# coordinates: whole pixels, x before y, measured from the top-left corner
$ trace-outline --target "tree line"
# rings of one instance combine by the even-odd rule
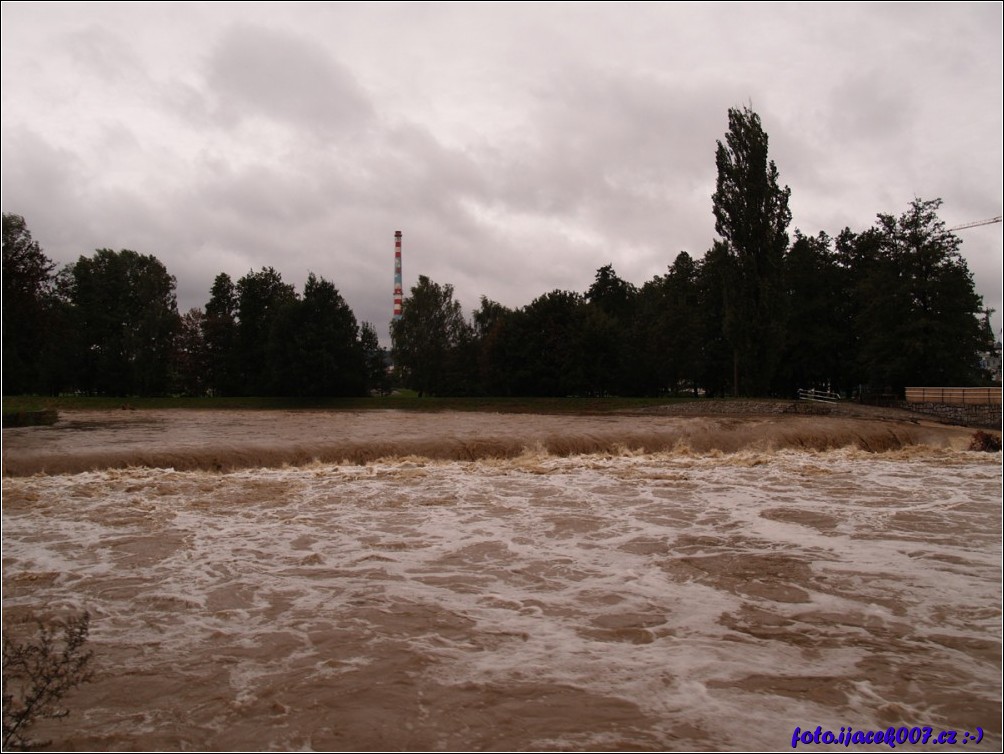
[[[664,273],[638,287],[620,278],[610,264],[597,270],[593,284],[584,294],[556,289],[515,310],[484,298],[468,322],[463,319],[450,287],[422,277],[406,299],[402,319],[392,325],[395,359],[407,384],[428,394],[549,395],[793,395],[801,388],[825,389],[849,395],[861,392],[900,396],[907,385],[990,385],[992,375],[981,368],[979,354],[995,347],[988,320],[975,317],[980,303],[961,257],[934,249],[941,243],[958,244],[936,229],[935,202],[917,201],[902,217],[881,216],[877,226],[859,234],[844,230],[837,238],[796,234],[777,271],[775,300],[744,299],[736,260],[723,243],[715,243],[699,260],[682,251]],[[928,239],[914,247],[918,231]]]
[[[790,188],[781,185],[758,114],[747,108],[729,110],[729,129],[716,150],[717,179],[713,202],[717,239],[699,260],[681,251],[666,272],[638,287],[620,278],[609,264],[599,269],[586,293],[554,290],[513,311],[483,297],[470,322],[464,320],[450,288],[421,277],[404,304],[403,317],[392,324],[394,355],[404,380],[419,391],[435,394],[550,395],[599,394],[792,395],[800,388],[901,395],[907,385],[989,385],[992,375],[981,367],[980,354],[995,348],[988,310],[980,320],[982,301],[959,249],[961,242],[936,215],[942,201],[915,199],[901,216],[878,214],[876,225],[858,234],[846,228],[833,239],[824,232],[810,237],[795,229],[793,241],[788,234]]]
[[[3,214],[3,385],[5,394],[72,392],[97,395],[213,395],[354,396],[385,387],[387,377],[376,331],[368,322],[360,325],[333,283],[310,273],[301,295],[271,267],[249,272],[235,283],[225,272],[215,277],[206,306],[178,315],[175,293],[176,282],[159,259],[130,250],[100,249],[57,272],[31,235],[22,216]]]
[[[698,259],[681,251],[665,272],[638,286],[620,278],[610,264],[600,268],[587,292],[553,290],[514,310],[484,297],[468,320],[451,287],[420,276],[391,327],[394,381],[421,394],[522,396],[703,394],[790,395],[800,388],[898,393],[907,385],[988,385],[992,376],[981,369],[979,355],[994,348],[993,334],[955,236],[936,215],[941,201],[915,199],[901,216],[878,214],[876,224],[862,232],[788,236],[790,189],[781,186],[758,115],[746,108],[729,110],[729,129],[716,151],[715,229],[719,237]],[[31,236],[22,216],[3,214],[3,385],[5,394],[75,392],[112,395],[227,395],[348,396],[388,390],[391,378],[373,325],[358,321],[332,282],[309,274],[301,295],[269,266],[234,281],[223,272],[214,279],[206,306],[178,314],[174,279],[155,256],[103,248],[58,271]]]

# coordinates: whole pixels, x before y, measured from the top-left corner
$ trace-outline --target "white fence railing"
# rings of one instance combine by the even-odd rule
[[[835,402],[841,399],[839,395],[834,392],[811,389],[798,389],[798,398],[801,400],[829,402]]]

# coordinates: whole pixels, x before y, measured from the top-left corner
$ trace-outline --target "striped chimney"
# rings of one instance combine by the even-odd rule
[[[402,302],[403,298],[402,285],[402,256],[401,247],[402,231],[395,231],[395,267],[394,284],[393,307],[393,320],[399,320],[402,316]]]

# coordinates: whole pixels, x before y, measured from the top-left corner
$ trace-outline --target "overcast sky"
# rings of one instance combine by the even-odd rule
[[[630,4],[56,3],[2,3],[2,209],[22,216],[46,253],[62,265],[104,247],[156,255],[176,278],[179,310],[205,305],[214,276],[273,266],[300,291],[310,271],[333,281],[360,320],[372,321],[386,344],[392,304],[394,230],[403,231],[405,292],[423,274],[453,286],[468,314],[483,295],[515,308],[554,288],[584,292],[605,263],[637,286],[663,272],[681,249],[700,257],[714,241],[715,142],[725,136],[728,108],[750,104],[760,116],[783,183],[791,187],[792,226],[808,234],[866,229],[878,213],[901,214],[915,197],[944,199],[940,217],[950,226],[993,217],[1002,212],[1002,3],[811,5]],[[987,306],[1002,310],[1002,225],[962,230],[964,256]]]

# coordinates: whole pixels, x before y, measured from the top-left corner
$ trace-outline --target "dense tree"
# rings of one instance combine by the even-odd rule
[[[716,150],[717,180],[713,201],[716,231],[724,241],[730,264],[726,281],[727,297],[724,325],[726,334],[734,350],[734,391],[749,394],[767,393],[781,353],[785,315],[785,299],[783,285],[783,257],[788,244],[787,228],[791,219],[788,203],[791,189],[779,187],[776,164],[768,158],[768,138],[761,125],[759,116],[748,108],[732,109],[728,113],[729,125],[725,143],[718,141]]]
[[[511,310],[499,303],[482,295],[479,308],[472,313],[473,336],[479,341],[486,339],[505,317],[511,314]]]
[[[193,308],[180,317],[178,330],[175,336],[171,392],[188,396],[201,396],[207,393],[209,386],[209,360],[205,342],[206,322],[205,314],[198,308]]]
[[[3,386],[5,393],[13,394],[38,390],[43,382],[45,357],[53,342],[57,303],[54,288],[54,264],[42,251],[38,243],[34,241],[22,216],[4,213],[2,217],[3,249],[2,273],[3,281],[3,331]]]
[[[267,356],[272,378],[270,392],[281,395],[304,396],[342,396],[363,394],[365,389],[365,367],[356,318],[332,283],[311,273],[305,285],[302,299],[291,298],[279,308],[270,329]]]
[[[822,232],[815,237],[805,236],[796,230],[793,244],[785,259],[785,282],[788,299],[788,324],[785,331],[785,347],[775,383],[777,392],[791,395],[800,388],[826,389],[838,391],[854,387],[853,376],[854,348],[849,335],[849,306],[846,275],[839,265],[837,256],[831,248],[830,238]]]
[[[698,266],[688,253],[680,252],[670,267],[664,283],[665,298],[663,313],[663,326],[666,334],[663,345],[666,355],[665,385],[676,395],[682,389],[695,389],[699,381],[700,347],[700,325],[701,314],[698,308],[698,295],[697,284]]]
[[[229,275],[221,272],[215,279],[210,292],[210,299],[205,308],[205,315],[202,322],[204,347],[206,355],[206,381],[208,390],[217,395],[234,395],[240,393],[240,384],[236,350],[237,336],[237,290]]]
[[[235,346],[237,374],[241,392],[246,395],[265,395],[272,390],[274,376],[269,368],[266,353],[273,324],[280,310],[297,299],[293,286],[283,282],[280,273],[271,267],[264,267],[258,272],[250,272],[241,278],[236,285],[237,325]]]
[[[728,284],[734,269],[726,243],[717,240],[705,254],[698,267],[695,283],[697,302],[697,315],[694,326],[698,334],[699,350],[699,382],[708,396],[721,396],[735,390],[735,348],[726,338],[723,326],[728,308]]]
[[[585,331],[586,305],[581,295],[570,291],[554,290],[539,297],[524,308],[516,320],[510,340],[510,357],[513,363],[512,388],[514,394],[525,395],[559,396],[581,394],[589,389],[589,371],[585,362],[593,357],[583,349],[583,339]]]
[[[359,341],[362,353],[366,390],[383,394],[389,393],[391,388],[390,378],[387,369],[386,351],[380,345],[377,333],[373,325],[368,322],[363,322],[360,328]]]
[[[627,337],[628,358],[630,362],[630,392],[642,395],[658,395],[667,389],[666,368],[669,356],[666,346],[670,332],[665,321],[666,297],[665,275],[657,275],[638,288],[635,304],[635,320],[628,329]]]
[[[608,264],[598,269],[595,274],[594,281],[586,293],[585,298],[588,303],[602,311],[612,318],[627,322],[633,318],[635,298],[637,294],[637,290],[635,286],[619,277],[612,266]]]
[[[477,351],[476,361],[477,373],[476,378],[477,392],[492,395],[511,395],[510,372],[510,365],[507,360],[507,345],[513,324],[514,312],[503,305],[482,295],[479,308],[472,313],[473,342]]]
[[[165,393],[168,387],[174,337],[179,324],[175,295],[175,280],[156,257],[127,250],[117,252],[99,248],[91,258],[81,256],[71,269],[70,295],[74,308],[75,325],[78,335],[77,346],[79,387],[87,391],[116,395],[153,395]]]
[[[405,385],[418,391],[420,395],[442,395],[472,392],[472,364],[463,360],[470,356],[469,347],[472,340],[472,331],[464,317],[460,303],[453,299],[453,288],[451,284],[440,285],[421,275],[417,284],[403,303],[401,318],[393,321],[391,331],[395,366]]]
[[[978,318],[983,302],[974,287],[972,276],[959,252],[961,240],[945,228],[937,213],[942,201],[916,199],[902,216],[879,214],[876,226],[861,234],[843,233],[840,238],[841,256],[849,268],[854,306],[853,322],[858,338],[858,359],[863,381],[873,390],[901,392],[906,385],[970,385],[979,382],[979,352],[986,344]]]
[[[640,346],[636,327],[638,292],[635,286],[619,277],[609,264],[597,270],[593,283],[584,295],[588,306],[583,323],[582,346],[591,356],[585,363],[586,390],[594,394],[617,393],[636,393],[639,389],[636,368],[637,352]]]

